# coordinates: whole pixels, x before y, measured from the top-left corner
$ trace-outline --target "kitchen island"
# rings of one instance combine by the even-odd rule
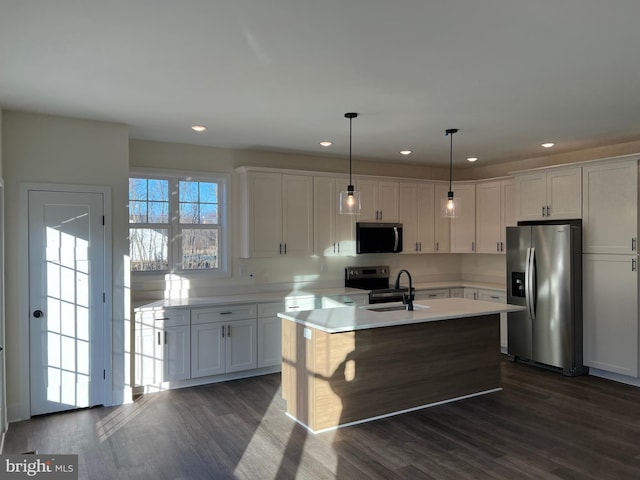
[[[413,311],[394,310],[394,305],[386,304],[280,313],[282,321],[282,394],[287,404],[287,413],[302,425],[315,432],[375,419],[500,390],[500,348],[499,313],[519,310],[523,307],[457,298],[415,302]]]

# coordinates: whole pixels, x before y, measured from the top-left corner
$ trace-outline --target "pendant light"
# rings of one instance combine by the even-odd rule
[[[442,217],[454,218],[460,214],[460,203],[458,198],[454,198],[454,193],[452,190],[452,159],[453,139],[453,135],[460,130],[454,128],[445,130],[445,136],[451,136],[450,141],[450,162],[449,189],[447,198],[442,200]]]
[[[361,209],[361,205],[360,192],[355,191],[352,181],[352,119],[357,117],[358,113],[345,113],[344,117],[349,119],[350,130],[349,137],[349,184],[347,187],[347,191],[340,192],[340,214],[360,215]]]

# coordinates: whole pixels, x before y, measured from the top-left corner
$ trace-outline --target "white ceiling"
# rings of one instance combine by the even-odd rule
[[[343,113],[355,111],[361,115],[353,121],[353,157],[377,160],[421,162],[433,165],[448,164],[449,140],[444,134],[446,128],[460,128],[454,139],[454,163],[462,165],[466,156],[475,155],[484,163],[547,155],[539,145],[545,141],[555,141],[557,152],[640,138],[640,2],[636,0],[204,0],[110,0],[106,1],[48,0],[0,0],[0,105],[5,108],[126,123],[133,138],[225,147],[348,156],[349,124]],[[209,126],[206,132],[198,135],[189,129],[195,123]],[[318,142],[329,138],[336,143],[330,148],[319,147]],[[404,147],[416,152],[408,158],[397,154]]]

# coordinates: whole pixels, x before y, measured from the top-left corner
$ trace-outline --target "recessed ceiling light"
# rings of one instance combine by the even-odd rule
[[[318,143],[324,147],[328,147],[334,144],[333,143],[332,141],[322,141]]]
[[[206,130],[207,128],[206,126],[200,125],[194,125],[190,128],[196,132],[202,132]]]
[[[556,144],[552,142],[548,142],[546,143],[542,143],[541,146],[545,148],[550,148],[554,146]]]
[[[411,150],[401,150],[399,153],[406,156],[411,154],[414,152]]]
[[[478,157],[469,157],[468,156],[467,161],[472,162],[474,162],[478,160]]]

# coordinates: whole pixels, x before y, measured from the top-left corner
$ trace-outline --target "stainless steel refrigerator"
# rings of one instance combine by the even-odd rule
[[[565,224],[533,224],[507,228],[507,277],[508,303],[525,306],[525,311],[508,312],[508,352],[510,359],[560,370],[570,376],[587,373],[583,363],[582,308],[582,288],[581,221],[572,221]]]

